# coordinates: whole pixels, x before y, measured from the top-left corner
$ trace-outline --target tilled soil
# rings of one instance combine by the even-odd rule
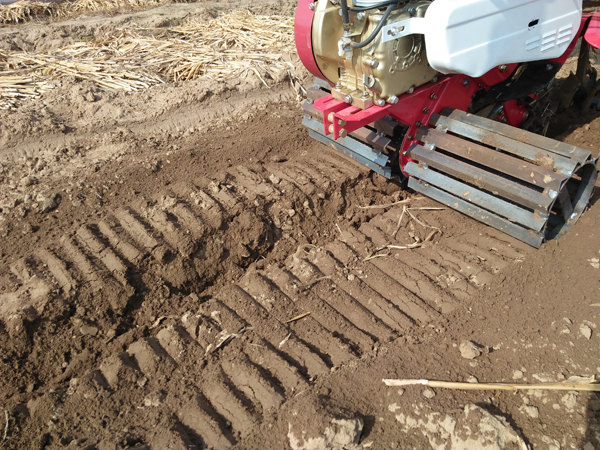
[[[5,412],[3,448],[146,449],[237,448],[333,448],[343,424],[354,424],[358,442],[345,448],[522,448],[522,441],[536,449],[600,448],[600,399],[597,393],[529,391],[453,391],[411,386],[401,389],[384,386],[381,378],[416,378],[478,382],[541,382],[600,374],[598,322],[600,237],[596,230],[600,212],[595,194],[589,210],[568,235],[537,250],[453,211],[417,209],[441,206],[399,188],[312,140],[301,125],[302,112],[289,85],[276,85],[267,91],[247,80],[222,83],[196,81],[132,94],[107,94],[83,83],[64,84],[47,97],[43,109],[34,103],[2,116],[3,173],[2,218],[0,329],[2,348],[0,404]],[[552,127],[557,139],[599,152],[600,115],[562,115]],[[458,348],[466,340],[480,345],[473,360],[464,358]],[[420,248],[377,251],[382,246],[412,244],[417,239],[427,241]]]

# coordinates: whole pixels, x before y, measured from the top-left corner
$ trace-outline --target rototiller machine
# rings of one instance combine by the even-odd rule
[[[447,0],[419,1],[333,0],[299,0],[295,22],[296,47],[303,64],[318,80],[308,91],[304,122],[313,137],[390,179],[408,183],[408,187],[536,247],[567,232],[585,210],[598,175],[597,156],[590,151],[544,137],[552,116],[561,107],[589,108],[597,76],[589,61],[590,47],[600,48],[600,14],[583,14],[582,0]],[[561,86],[560,92],[553,91],[555,75],[580,42],[577,73]]]

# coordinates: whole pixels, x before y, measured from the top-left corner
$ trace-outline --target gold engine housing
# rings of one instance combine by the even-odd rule
[[[417,34],[409,35],[383,43],[382,30],[370,44],[363,48],[353,49],[351,59],[338,55],[338,40],[344,35],[343,20],[340,13],[341,9],[337,0],[319,0],[316,4],[312,28],[312,43],[315,60],[321,71],[328,80],[335,83],[332,93],[334,98],[345,101],[365,110],[374,104],[382,104],[381,99],[391,103],[397,102],[397,96],[432,80],[438,73],[428,65],[423,35]],[[350,32],[348,36],[355,42],[362,42],[370,35],[383,17],[383,11],[375,9],[359,13],[350,11]],[[391,12],[386,24],[416,17],[423,17],[430,1],[410,1]]]

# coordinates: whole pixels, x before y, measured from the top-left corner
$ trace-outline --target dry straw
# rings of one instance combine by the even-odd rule
[[[84,41],[46,53],[12,52],[0,56],[0,109],[13,108],[19,99],[38,96],[53,86],[55,80],[65,77],[92,82],[103,88],[133,91],[163,83],[165,79],[177,80],[188,80],[198,77],[206,77],[219,80],[256,75],[266,86],[268,79],[282,80],[294,66],[289,60],[294,51],[293,34],[293,18],[278,16],[255,16],[248,12],[237,12],[204,22],[193,21],[183,26],[160,29],[160,36],[155,36],[157,29],[129,28],[92,41]]]
[[[66,18],[78,13],[130,9],[150,8],[164,3],[181,2],[192,2],[195,0],[83,0],[43,2],[29,1],[24,0],[19,2],[8,5],[0,5],[0,24],[14,24],[21,23],[36,18]]]

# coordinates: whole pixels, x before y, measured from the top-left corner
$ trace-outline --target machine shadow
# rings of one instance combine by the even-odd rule
[[[585,415],[586,427],[585,433],[577,447],[584,450],[591,450],[600,448],[600,392],[590,392],[588,393],[580,393],[580,397],[587,398],[584,415]]]

